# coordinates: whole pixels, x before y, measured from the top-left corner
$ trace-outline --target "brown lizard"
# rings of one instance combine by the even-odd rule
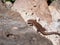
[[[53,34],[60,35],[60,33],[56,32],[46,32],[46,30],[43,26],[42,28],[42,25],[37,22],[36,21],[31,19],[32,20],[28,20],[28,24],[32,24],[33,27],[33,25],[37,28],[37,32],[40,32],[44,35],[52,35]]]

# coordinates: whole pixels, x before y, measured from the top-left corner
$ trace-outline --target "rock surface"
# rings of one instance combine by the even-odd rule
[[[54,1],[49,5],[54,7],[56,7],[54,8],[60,9],[60,0],[56,0]]]
[[[55,31],[60,33],[60,0],[57,0],[53,1],[49,7],[49,9],[51,13],[52,18],[52,22],[49,26],[50,31]],[[50,38],[54,45],[60,45],[60,36],[54,35],[52,35],[47,37]],[[53,38],[51,37],[53,36]],[[47,28],[48,28],[48,27],[47,26]]]
[[[41,5],[40,4],[40,2],[39,1],[41,0],[35,0],[35,1],[30,0],[26,1],[28,0],[24,1],[26,0],[21,1],[23,0],[19,0],[17,1],[16,1],[12,9],[14,9],[22,14],[22,18],[23,16],[24,20],[28,21],[26,20],[30,19],[35,19],[39,20],[40,15],[42,17],[40,19],[42,20],[38,21],[41,25],[47,29],[47,31],[51,32],[54,31],[59,32],[60,34],[60,25],[59,27],[60,23],[60,22],[56,22],[58,21],[59,18],[60,20],[60,9],[59,11],[60,7],[59,9],[60,3],[59,4],[60,0],[53,1],[51,5],[49,7],[48,15],[50,10],[50,12],[52,17],[53,18],[50,18],[47,20],[52,19],[52,21],[50,25],[46,24],[48,23],[41,19],[42,18],[46,19],[44,17],[47,15],[42,15],[39,13],[47,14],[45,13],[44,12],[45,11],[46,13],[46,10],[45,9],[48,9],[48,5],[46,5],[46,4],[47,3],[42,0],[41,1],[42,2],[44,2],[43,5],[41,2]],[[60,41],[60,37],[57,35],[50,35],[46,37],[49,38],[54,44],[55,45],[60,45],[59,41],[60,43],[59,39]],[[34,6],[33,8],[34,4],[38,5],[35,7]],[[47,6],[45,8],[45,5]],[[42,7],[38,8],[40,7],[38,6],[40,6]],[[35,14],[37,13],[38,11],[38,14]],[[39,15],[39,17],[36,16]],[[35,10],[35,13],[33,13],[34,12]],[[31,9],[32,7],[32,11]],[[43,7],[44,9],[42,9]],[[49,15],[48,17],[50,17]],[[34,29],[36,29],[35,27]],[[56,3],[56,1],[57,1],[57,2]],[[21,3],[20,4],[20,2],[21,2]],[[37,4],[37,2],[38,2],[38,3]],[[31,15],[31,16],[30,17],[30,15]],[[43,11],[43,12],[42,12],[42,11]]]
[[[53,20],[51,20],[52,18],[49,11],[48,7],[47,2],[46,0],[16,0],[12,8],[13,9],[14,9],[21,13],[23,18],[24,18],[25,21],[29,20],[27,19],[34,19],[35,17],[35,20],[37,16],[40,20],[43,20],[49,23]],[[31,18],[29,18],[30,15]],[[33,15],[33,18],[32,17]],[[25,17],[26,17],[26,18],[25,19]]]
[[[33,31],[32,27],[29,26],[24,22],[15,21],[15,20],[9,18],[8,15],[6,15],[2,16],[4,15],[0,15],[1,16],[0,21],[0,45],[53,45],[51,41],[48,39],[42,36],[34,31]],[[11,16],[10,15],[10,17],[11,17]]]
[[[0,12],[0,45],[53,45],[51,41],[48,39],[42,36],[33,30],[34,29],[25,23],[25,22],[18,12],[11,10],[6,10],[5,8],[5,11],[3,10],[5,7],[2,9],[2,7],[5,5],[2,5],[2,6],[0,9],[1,9]],[[2,0],[0,0],[0,1],[1,1]],[[1,6],[1,5],[0,5],[0,6]]]
[[[60,5],[59,5],[60,3],[59,2],[60,2],[60,0],[59,1],[57,0],[52,2],[52,4],[49,7],[48,6],[45,0],[18,0],[18,1],[16,1],[12,9],[14,9],[16,11],[20,12],[22,15],[23,18],[24,18],[25,21],[27,21],[28,19],[36,19],[36,20],[40,20],[40,21],[38,21],[41,25],[47,29],[48,32],[52,32],[52,31],[55,31],[60,33],[60,26],[59,26],[60,25],[60,22],[57,22],[59,18],[60,19],[60,10],[59,10],[59,7]],[[53,45],[60,45],[60,41],[59,40],[60,40],[60,36],[57,35],[48,35],[47,38],[49,38],[53,42]],[[44,20],[41,19],[41,18],[46,19],[45,16],[48,17],[47,19],[49,20],[50,19],[52,20],[51,24],[48,25],[47,22],[44,21]],[[49,14],[49,11],[50,11],[52,18],[50,16],[47,16],[43,14]],[[37,29],[35,27],[32,28]],[[48,10],[48,13],[46,13],[47,11]],[[42,17],[39,19],[40,16]],[[37,5],[37,6],[34,6],[34,5]],[[42,8],[44,8],[43,10]],[[42,15],[40,13],[42,13]],[[44,3],[41,3],[44,2]],[[45,6],[47,6],[45,7]],[[49,10],[48,9],[49,8]],[[31,10],[31,9],[33,9]],[[38,13],[36,14],[36,13]],[[37,15],[39,15],[37,16]],[[39,1],[40,1],[40,2]],[[57,1],[57,2],[56,1]],[[21,2],[21,3],[20,2]],[[34,6],[34,7],[33,6]],[[57,7],[57,8],[56,7]],[[50,17],[50,18],[49,17]],[[58,28],[59,27],[59,28]],[[58,29],[58,30],[57,30]],[[46,36],[45,37],[46,37]]]

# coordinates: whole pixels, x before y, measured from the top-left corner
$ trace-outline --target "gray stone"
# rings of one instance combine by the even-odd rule
[[[42,36],[34,31],[33,31],[32,27],[28,26],[25,22],[21,22],[15,21],[11,19],[10,19],[6,16],[5,15],[4,18],[0,18],[0,45],[53,45],[51,41],[48,39]],[[1,16],[3,17],[2,15]],[[8,18],[8,19],[7,20],[7,18]]]
[[[60,0],[56,0],[52,2],[51,5],[52,6],[53,6],[58,9],[60,10]]]
[[[5,36],[7,37],[1,36],[0,37],[0,45],[53,45],[51,41],[44,37],[43,37],[40,35],[36,33],[27,33],[23,34],[17,35],[12,35],[15,37],[9,37]]]
[[[28,24],[25,23],[22,17],[21,18],[19,18],[20,17],[20,14],[18,12],[12,11],[11,10],[8,10],[8,11],[6,10],[7,12],[6,12],[2,9],[2,13],[0,9],[0,45],[53,45],[52,42],[48,39],[42,36],[36,32],[34,31],[32,27],[30,27]],[[0,8],[1,9],[2,7]],[[0,0],[1,1],[1,0]],[[0,6],[1,6],[1,5]],[[3,12],[4,11],[4,12]]]

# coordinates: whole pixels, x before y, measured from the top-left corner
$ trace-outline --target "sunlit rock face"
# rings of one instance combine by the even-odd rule
[[[60,9],[60,0],[56,0],[54,1],[49,5],[56,7],[54,8]]]
[[[49,45],[47,44],[52,45],[54,44],[48,39],[42,36],[38,33],[34,31],[32,27],[28,26],[25,22],[21,22],[20,20],[20,22],[12,19],[10,18],[6,15],[5,16],[1,15],[0,16],[1,16],[0,19],[0,45],[3,45],[1,44],[6,45]],[[10,15],[10,17],[11,17],[11,16]]]
[[[60,0],[57,0],[53,2],[52,3],[49,7],[51,14],[53,22],[52,25],[56,25],[53,27],[57,28],[55,29],[58,30],[59,33],[60,31],[59,32],[60,27],[59,29],[60,25]]]
[[[16,0],[1,0],[1,1],[5,6],[7,9],[11,9],[11,8],[13,5],[15,1]]]
[[[49,6],[49,11],[47,12],[47,10],[46,9],[48,9],[47,7],[48,7],[46,4],[46,2],[43,1],[43,0],[35,0],[35,1],[32,1],[32,0],[19,0],[15,2],[15,4],[13,6],[12,9],[14,9],[16,11],[20,12],[22,15],[23,18],[24,18],[25,21],[27,21],[28,19],[36,19],[36,20],[39,20],[39,17],[42,17],[40,18],[40,21],[38,21],[42,26],[46,28],[48,32],[52,32],[52,31],[59,32],[60,33],[60,22],[57,22],[59,18],[60,19],[60,10],[58,10],[58,8],[56,8],[57,7],[57,5],[59,6],[58,4],[54,4],[56,6],[52,7],[53,5],[52,6],[51,5]],[[50,35],[46,37],[49,38],[50,40],[52,40],[53,43],[54,43],[54,45],[60,45],[59,43],[60,42],[59,39],[60,39],[60,37],[58,35]],[[45,20],[42,20],[42,18],[45,19],[47,18],[48,20],[51,20],[52,19],[52,21],[50,25]],[[48,16],[43,14],[49,14],[49,11],[50,11],[51,14],[51,16]],[[34,6],[35,5],[37,4],[37,6]],[[42,2],[45,2],[42,4]],[[44,8],[42,9],[42,8]],[[45,12],[44,11],[45,10]],[[37,16],[37,15],[39,15]],[[45,17],[46,16],[46,18]],[[51,17],[52,16],[52,18]],[[39,2],[40,1],[40,2]],[[41,2],[42,1],[42,2]],[[41,3],[41,4],[40,4]],[[41,5],[41,6],[40,5]],[[34,7],[33,6],[34,6]],[[46,6],[46,7],[45,6]],[[46,13],[45,13],[46,12]],[[47,17],[48,17],[48,18]],[[36,28],[35,29],[36,29]]]
[[[27,25],[21,16],[20,13],[16,12],[17,11],[9,10],[7,11],[7,9],[5,9],[6,7],[4,5],[0,5],[1,7],[0,8],[1,10],[0,10],[0,45],[53,45],[53,43],[48,39],[40,35],[39,33],[37,33],[36,31],[34,31],[34,29],[30,26],[28,24]],[[2,10],[2,13],[1,13]],[[0,3],[1,4],[1,3]],[[4,7],[3,6],[4,6]],[[4,10],[3,9],[4,9]],[[4,10],[5,10],[5,11]],[[4,12],[3,11],[4,11]]]
[[[7,1],[5,4],[6,8],[10,9],[13,5],[11,2]]]
[[[49,7],[49,11],[50,10],[53,22],[49,25],[50,29],[56,31],[60,33],[60,0],[55,0],[57,1],[53,1]],[[53,39],[51,35],[49,38],[53,41],[54,45],[60,45],[60,36],[54,36],[54,37]],[[56,40],[56,41],[55,42],[55,40]]]
[[[1,0],[0,1],[0,14],[5,13],[6,13],[7,9],[1,1]]]
[[[22,14],[22,17],[27,21],[29,19],[36,19],[37,17],[40,18],[40,19],[45,21],[49,23],[52,21],[51,18],[50,11],[49,13],[47,2],[46,0],[16,0],[14,5],[13,5],[12,9],[15,9]],[[25,17],[26,17],[26,18],[25,19]],[[32,18],[29,18],[30,17]]]
[[[49,44],[49,45],[53,45],[53,43],[48,39],[46,37],[44,37],[35,31],[34,31],[34,29],[30,26],[24,22],[21,21],[21,20],[16,20],[18,18],[14,17],[13,15],[15,15],[13,14],[12,16],[11,13],[9,15],[8,14],[5,14],[5,15],[0,15],[0,45],[4,44],[3,45],[48,45]],[[16,12],[15,13],[16,15],[15,16],[17,15]],[[13,17],[14,17],[14,18]],[[22,19],[22,18],[21,19]]]

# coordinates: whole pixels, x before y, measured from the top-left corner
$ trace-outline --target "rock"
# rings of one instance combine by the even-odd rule
[[[49,9],[51,13],[52,18],[52,22],[48,27],[47,25],[47,30],[49,28],[48,32],[49,30],[50,32],[54,31],[60,33],[60,20],[59,22],[60,18],[60,0],[56,0],[52,2],[50,6],[49,4]],[[60,45],[59,41],[60,37],[60,36],[56,35],[55,35],[51,35],[47,37],[52,41],[54,45]],[[53,36],[53,38],[51,37]],[[56,41],[55,42],[55,40],[56,40]]]
[[[60,0],[55,0],[57,1],[53,1],[49,7],[50,13],[51,11],[52,21],[53,21],[51,25],[53,25],[50,27],[53,27],[53,30],[58,30],[59,33],[60,31],[59,32],[60,26],[59,28],[60,24],[60,20],[59,22],[60,18]]]
[[[53,45],[51,41],[48,39],[35,32],[32,27],[31,27],[24,22],[21,22],[8,18],[8,15],[0,15],[1,16],[0,21],[0,45]],[[11,16],[10,15],[10,17],[11,17]]]
[[[16,10],[22,14],[22,17],[26,20],[31,19],[31,18],[33,19],[33,17],[36,19],[36,17],[39,17],[40,18],[40,20],[43,20],[49,23],[52,21],[51,19],[52,19],[48,8],[47,1],[46,0],[16,0],[13,6],[12,9],[14,9]],[[29,16],[31,17],[29,18]],[[37,16],[35,17],[35,16]],[[25,17],[27,17],[25,18]],[[33,16],[34,15],[34,16]]]
[[[52,2],[50,6],[52,6],[59,10],[60,10],[60,0],[56,0]]]
[[[10,2],[8,1],[4,3],[6,8],[8,9],[12,9],[10,8],[14,5]]]
[[[1,10],[0,10],[0,45],[53,45],[52,42],[50,40],[42,36],[33,30],[33,28],[27,24],[25,22],[19,13],[10,9],[10,10],[7,10],[6,7],[4,7],[4,5],[0,5],[0,6],[3,6],[0,8]],[[4,7],[3,9],[1,8]],[[4,10],[6,10],[5,12]],[[5,9],[3,10],[3,9]],[[1,0],[0,0],[1,1]],[[2,12],[1,12],[2,11]]]
[[[1,0],[0,1],[1,3],[0,3],[0,18],[2,18],[2,17],[5,18],[6,17],[8,19],[8,18],[13,20],[16,20],[16,21],[22,21],[22,22],[25,22],[24,19],[21,17],[21,14],[16,11],[13,11],[14,10],[8,9],[5,7],[5,5],[2,3]],[[6,16],[4,17],[4,16]]]
[[[8,10],[7,9],[1,1],[1,0],[0,1],[0,14],[3,13],[4,13]]]
[[[38,34],[34,33],[29,33],[21,34],[21,33],[18,35],[11,35],[15,37],[9,37],[5,36],[7,37],[1,36],[0,37],[0,45],[53,45],[50,40],[46,39],[48,38],[43,37]]]
[[[6,12],[6,16],[11,19],[14,20],[22,22],[25,22],[20,13],[16,11],[10,10]]]

